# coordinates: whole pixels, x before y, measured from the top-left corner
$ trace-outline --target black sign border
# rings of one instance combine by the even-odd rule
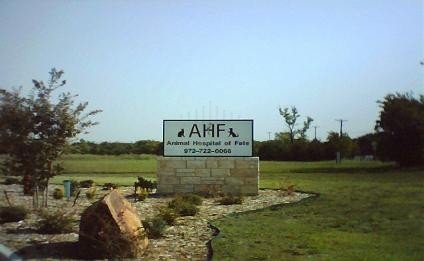
[[[218,157],[231,158],[238,158],[249,157],[253,157],[254,145],[254,120],[252,119],[237,119],[233,120],[223,119],[224,120],[215,119],[211,120],[207,119],[200,119],[192,120],[184,119],[180,119],[178,120],[163,120],[163,125],[162,123],[163,131],[162,136],[163,134],[162,141],[163,145],[162,152],[162,156],[165,157],[185,157],[189,158],[200,157],[213,157],[220,158]],[[213,122],[214,121],[219,122],[226,121],[230,122],[245,121],[249,121],[252,123],[251,126],[251,134],[252,139],[251,141],[252,147],[250,156],[225,156],[203,155],[195,155],[191,156],[185,155],[165,155],[165,126],[164,128],[165,124],[166,121],[174,121],[172,122],[179,121],[209,121]]]

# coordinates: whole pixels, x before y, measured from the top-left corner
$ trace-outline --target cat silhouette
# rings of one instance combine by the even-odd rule
[[[185,137],[184,133],[184,129],[182,129],[178,132],[177,136],[178,134],[178,137]]]

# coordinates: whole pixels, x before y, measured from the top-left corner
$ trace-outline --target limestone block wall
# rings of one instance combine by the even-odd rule
[[[157,192],[162,194],[181,193],[229,193],[247,195],[257,195],[259,187],[259,157],[162,157],[158,157],[157,173],[158,187]]]

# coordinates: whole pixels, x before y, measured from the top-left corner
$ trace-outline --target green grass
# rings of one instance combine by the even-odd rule
[[[121,185],[133,185],[139,175],[149,179],[155,179],[156,175],[156,156],[152,155],[120,155],[116,156],[102,155],[88,155],[73,154],[69,155],[65,155],[62,161],[64,168],[64,173],[51,179],[51,183],[58,184],[63,183],[63,180],[70,179],[78,180],[93,179],[96,184],[103,184],[109,182]]]
[[[284,163],[271,163],[284,171],[282,172],[261,173],[261,187],[277,188],[281,182],[295,184],[297,189],[320,193],[319,197],[305,200],[300,203],[230,216],[213,222],[222,232],[213,240],[214,260],[302,260],[306,259],[319,260],[422,260],[424,256],[424,171],[387,171],[377,172],[373,169],[380,163],[368,163],[371,170],[367,172],[360,166],[357,172],[352,172],[353,161],[339,167],[340,171],[336,173],[292,173],[286,169],[309,169],[318,169],[327,163],[289,163],[283,168]],[[347,169],[347,173],[342,171]]]
[[[79,174],[106,173],[110,174],[113,173],[129,173],[133,174],[142,173],[156,173],[156,156],[150,155],[120,155],[116,156],[102,155],[66,155],[63,161],[64,173],[68,174],[81,173]]]
[[[152,155],[120,155],[116,156],[102,155],[90,155],[73,154],[69,155],[65,155],[62,161],[64,168],[64,172],[62,175],[55,177],[50,181],[53,183],[61,183],[66,179],[85,180],[88,176],[98,184],[109,182],[125,185],[132,185],[136,180],[136,176],[141,176],[151,179],[155,179],[156,173],[156,156]],[[342,170],[346,172],[355,171],[359,169],[374,170],[391,167],[392,164],[370,161],[365,161],[361,162],[345,160],[341,165],[337,164],[333,161],[311,162],[307,162],[299,164],[298,162],[277,162],[265,161],[261,162],[261,173],[295,173],[316,172],[317,170],[323,172],[334,172]],[[268,181],[266,179],[262,179],[266,185]]]

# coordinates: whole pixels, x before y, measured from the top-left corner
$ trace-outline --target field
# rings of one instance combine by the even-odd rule
[[[424,256],[424,175],[423,169],[401,170],[390,164],[368,161],[345,161],[340,165],[329,162],[261,162],[261,175],[260,184],[261,188],[276,188],[294,185],[298,190],[315,192],[319,195],[294,205],[270,208],[263,210],[231,216],[213,222],[222,232],[212,241],[214,260],[301,260],[305,259],[334,260],[422,260]],[[53,179],[53,183],[61,183],[65,179],[93,179],[98,184],[110,182],[131,186],[138,176],[143,176],[151,179],[155,178],[156,161],[154,156],[136,155],[115,156],[69,155],[64,159],[65,173]]]
[[[87,179],[93,179],[98,184],[102,184],[109,182],[121,185],[133,185],[139,175],[150,179],[155,179],[156,165],[156,156],[150,155],[122,155],[118,156],[88,155],[76,155],[66,155],[63,161],[64,171],[62,175],[55,177],[51,180],[51,183],[60,184],[66,179],[72,179],[80,181]]]

